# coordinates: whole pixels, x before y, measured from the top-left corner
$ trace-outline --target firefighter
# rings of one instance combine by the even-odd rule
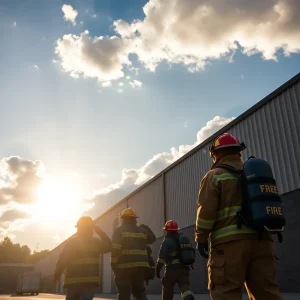
[[[112,237],[112,241],[111,266],[114,273],[116,286],[118,290],[118,299],[123,300],[130,300],[131,293],[136,300],[145,300],[147,299],[145,291],[144,281],[149,268],[149,263],[146,246],[155,242],[156,236],[149,227],[143,224],[137,226],[137,216],[135,211],[131,208],[126,208],[120,215],[122,224],[114,230]]]
[[[156,266],[156,274],[157,278],[160,278],[160,273],[163,266],[165,265],[165,273],[162,282],[163,287],[162,292],[162,300],[172,300],[174,293],[174,287],[176,283],[180,290],[182,298],[185,300],[193,300],[194,296],[190,288],[189,271],[189,267],[182,264],[179,258],[179,248],[178,244],[179,232],[178,224],[174,221],[168,220],[163,228],[165,231],[165,237],[161,245]]]
[[[238,169],[244,168],[241,153],[246,147],[244,143],[240,143],[234,136],[224,133],[214,140],[210,149],[210,155],[213,159],[213,165],[201,181],[198,197],[198,203],[195,238],[200,255],[208,259],[208,289],[213,300],[237,300],[242,298],[242,286],[245,285],[250,299],[255,300],[282,300],[279,287],[274,278],[275,264],[272,238],[269,233],[259,233],[243,225],[241,229],[237,228],[236,212],[241,209],[242,199],[242,191],[239,177],[217,166],[221,164],[226,164]],[[208,237],[210,241],[210,251],[208,251]]]
[[[75,227],[77,227],[77,234],[67,242],[62,252],[56,265],[54,276],[54,280],[56,281],[60,280],[61,274],[65,271],[66,276],[64,280],[64,285],[63,287],[67,289],[66,300],[78,300],[82,299],[87,300],[92,300],[94,296],[96,288],[100,282],[99,268],[100,258],[100,254],[110,252],[112,248],[111,240],[99,227],[95,226],[93,221],[89,216],[84,216],[79,219]],[[94,230],[98,234],[101,239],[93,237]]]

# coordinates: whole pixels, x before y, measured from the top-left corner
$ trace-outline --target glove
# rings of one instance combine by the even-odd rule
[[[208,258],[209,257],[208,252],[209,254],[208,249],[208,244],[207,242],[205,243],[197,243],[196,248],[201,256],[205,258]]]
[[[160,270],[160,268],[156,268],[156,276],[157,278],[161,278],[160,275],[161,268]]]

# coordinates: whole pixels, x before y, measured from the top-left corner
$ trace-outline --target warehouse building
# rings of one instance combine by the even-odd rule
[[[110,237],[115,227],[119,224],[119,213],[126,207],[133,207],[139,216],[139,222],[149,225],[157,236],[157,241],[151,246],[156,259],[163,236],[162,226],[167,220],[172,219],[176,220],[184,233],[194,240],[194,233],[199,183],[212,164],[208,151],[208,147],[219,134],[226,132],[233,134],[247,145],[247,149],[242,153],[245,160],[251,155],[266,159],[272,167],[283,202],[287,225],[283,236],[284,240],[283,244],[279,244],[275,236],[274,241],[276,253],[279,259],[276,263],[276,273],[283,292],[300,292],[299,276],[300,272],[300,245],[298,237],[298,228],[300,230],[300,101],[300,72],[297,75],[195,148],[97,218],[96,222]],[[63,243],[56,248],[45,258],[36,264],[36,269],[43,273],[45,291],[50,292],[63,293],[61,285],[54,287],[51,280],[55,265],[63,245]],[[195,270],[191,272],[192,290],[196,293],[207,293],[207,279],[206,260],[197,255]],[[115,293],[116,289],[110,265],[110,253],[101,256],[101,280],[99,292],[106,293]],[[147,288],[148,293],[161,293],[160,279],[154,279]]]

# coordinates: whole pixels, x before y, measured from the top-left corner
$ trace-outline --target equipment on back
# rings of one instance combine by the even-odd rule
[[[237,214],[237,225],[240,230],[242,224],[244,224],[259,232],[268,232],[272,234],[277,234],[280,244],[282,241],[282,237],[281,233],[284,229],[286,222],[283,212],[281,199],[278,193],[276,182],[273,176],[273,173],[271,167],[268,162],[260,158],[250,156],[243,166],[243,170],[239,170],[231,166],[224,164],[218,165],[219,168],[225,169],[240,176],[243,198],[241,209]]]
[[[187,266],[191,266],[194,264],[195,260],[195,249],[192,245],[189,238],[187,236],[180,234],[178,238],[176,240],[178,249],[178,253],[179,259],[182,265]]]

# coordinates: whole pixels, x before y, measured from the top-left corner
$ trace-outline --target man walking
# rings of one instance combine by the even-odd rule
[[[210,154],[214,162],[210,170],[201,181],[198,199],[198,204],[195,239],[197,243],[197,249],[203,257],[208,258],[208,240],[210,236],[210,253],[208,263],[208,289],[213,300],[240,300],[242,296],[242,287],[245,282],[250,300],[282,300],[279,287],[274,278],[275,264],[272,238],[268,232],[259,233],[245,225],[238,229],[236,214],[241,209],[243,198],[240,179],[237,175],[222,168],[220,164],[228,165],[237,169],[243,169],[243,164],[240,152],[246,148],[244,144],[239,142],[233,135],[226,133],[215,139],[210,149]]]
[[[111,266],[115,276],[115,281],[118,291],[118,300],[130,300],[131,292],[136,300],[147,300],[144,283],[145,277],[150,267],[148,257],[146,246],[155,242],[156,237],[150,228],[142,223],[139,227],[137,224],[137,216],[135,210],[128,208],[121,213],[120,217],[122,221],[122,224],[114,230],[112,238],[112,245],[113,249],[111,255]]]
[[[92,300],[96,289],[100,282],[99,267],[100,254],[110,252],[112,248],[111,242],[109,238],[100,228],[95,226],[92,219],[86,216],[79,219],[76,226],[77,228],[77,234],[67,242],[62,252],[56,265],[54,276],[54,280],[56,281],[60,280],[61,274],[65,271],[66,275],[63,287],[67,289],[66,300]],[[92,236],[94,231],[99,235],[101,239],[95,238]]]

